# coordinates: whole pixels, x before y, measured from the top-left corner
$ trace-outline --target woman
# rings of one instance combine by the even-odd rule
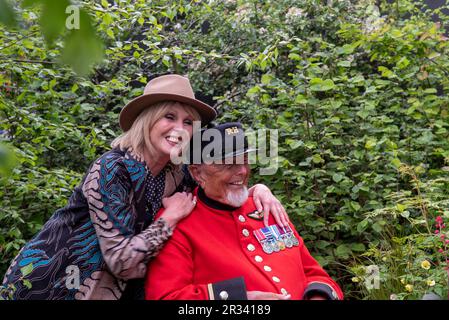
[[[143,281],[148,261],[157,254],[172,233],[178,222],[192,211],[196,203],[191,193],[184,192],[192,188],[185,170],[170,163],[170,155],[179,153],[183,143],[182,138],[192,137],[192,121],[201,120],[204,126],[216,117],[215,110],[195,98],[188,79],[177,75],[166,75],[151,80],[146,86],[143,94],[127,104],[119,115],[120,125],[124,133],[112,142],[112,150],[104,154],[92,164],[80,184],[74,191],[67,206],[56,211],[43,228],[20,252],[6,273],[3,283],[3,297],[9,299],[119,299],[125,296],[131,296]],[[266,212],[271,211],[280,224],[285,224],[288,218],[279,203],[265,186],[257,185],[249,190]],[[154,222],[154,215],[163,204],[166,212]],[[139,279],[137,285],[130,279]]]

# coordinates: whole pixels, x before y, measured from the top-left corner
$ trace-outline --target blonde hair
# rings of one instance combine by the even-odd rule
[[[154,154],[155,150],[150,140],[150,132],[155,123],[163,117],[166,113],[168,111],[173,108],[174,101],[165,101],[163,102],[157,103],[147,108],[139,114],[139,115],[134,121],[130,129],[123,133],[112,141],[111,146],[113,148],[118,148],[122,150],[132,149],[136,156],[140,158],[139,160],[144,160],[144,152],[146,148],[150,154]],[[188,105],[180,103],[184,110],[196,121],[200,121],[200,115],[196,110]]]

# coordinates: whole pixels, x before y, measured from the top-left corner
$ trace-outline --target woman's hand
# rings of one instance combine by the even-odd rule
[[[165,209],[163,213],[160,218],[164,218],[168,224],[171,228],[175,227],[178,222],[185,217],[191,213],[196,204],[196,198],[190,193],[182,192],[178,192],[173,195],[162,199],[162,204]]]
[[[284,208],[280,202],[272,193],[269,188],[262,184],[257,184],[252,187],[252,194],[256,207],[259,212],[264,212],[264,222],[265,226],[268,226],[268,218],[270,213],[272,214],[277,224],[284,227],[288,226],[289,218]]]
[[[282,294],[278,294],[270,292],[254,291],[247,291],[247,296],[248,300],[290,300],[292,295],[288,294],[286,295]]]

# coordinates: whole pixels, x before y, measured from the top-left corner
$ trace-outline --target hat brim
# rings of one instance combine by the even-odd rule
[[[252,149],[242,150],[244,151],[232,152],[228,153],[223,156],[220,155],[216,157],[210,157],[206,160],[211,161],[218,161],[218,160],[222,161],[228,158],[235,157],[246,154],[250,153],[255,152],[259,149],[255,148],[250,148]]]
[[[149,94],[140,96],[130,101],[121,111],[119,117],[119,124],[123,131],[126,131],[130,129],[133,123],[140,113],[145,109],[156,103],[164,101],[174,101],[183,103],[188,105],[195,109],[199,114],[201,118],[201,124],[203,126],[214,120],[217,115],[216,111],[208,105],[198,100],[183,96],[174,94],[169,94],[159,93],[157,94]]]

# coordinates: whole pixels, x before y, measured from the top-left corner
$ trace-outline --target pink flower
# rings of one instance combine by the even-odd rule
[[[443,253],[445,251],[443,249],[439,249],[438,251],[439,253]]]
[[[439,230],[435,230],[435,234],[439,234]]]
[[[438,224],[440,224],[444,221],[443,220],[441,216],[437,216],[436,219],[435,219]]]
[[[443,234],[441,234],[440,237],[443,241],[445,237],[445,235]]]
[[[448,244],[449,244],[449,239],[445,240],[445,243]]]

